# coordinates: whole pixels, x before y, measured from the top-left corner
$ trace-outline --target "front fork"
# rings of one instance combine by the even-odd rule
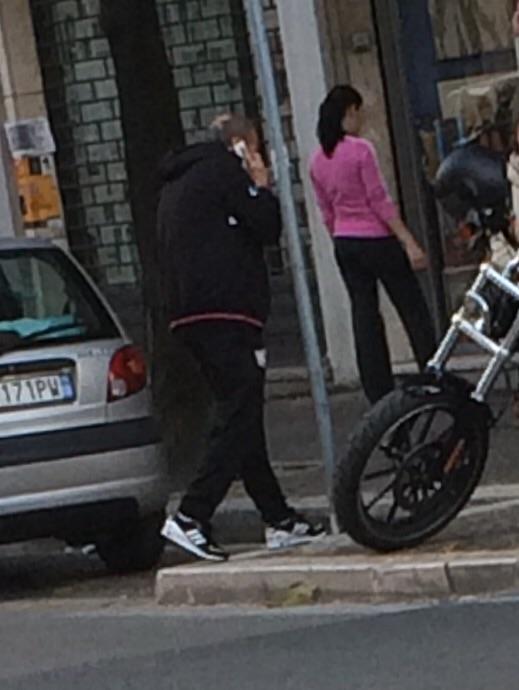
[[[498,343],[484,332],[489,330],[491,314],[488,306],[482,294],[483,288],[491,282],[503,292],[513,299],[519,302],[519,289],[512,280],[519,268],[519,256],[508,264],[502,275],[489,264],[483,264],[475,281],[471,288],[467,293],[466,298],[481,313],[477,324],[466,318],[466,306],[464,306],[453,316],[451,325],[446,335],[434,356],[428,364],[426,371],[440,377],[444,372],[447,362],[458,343],[461,336],[467,337],[492,356],[487,365],[470,397],[480,403],[484,402],[504,366],[511,358],[515,344],[519,338],[519,314],[515,319],[505,338]]]

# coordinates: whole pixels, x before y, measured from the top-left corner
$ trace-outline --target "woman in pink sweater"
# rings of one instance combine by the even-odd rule
[[[318,134],[321,146],[312,158],[310,174],[325,224],[334,242],[336,259],[351,299],[356,350],[362,385],[369,400],[374,403],[390,391],[394,386],[386,333],[379,306],[378,281],[382,283],[399,314],[409,337],[418,364],[423,369],[435,348],[435,336],[428,308],[414,271],[424,269],[427,264],[424,252],[401,220],[397,209],[387,191],[373,145],[359,136],[363,124],[362,96],[350,86],[336,86],[320,107]]]

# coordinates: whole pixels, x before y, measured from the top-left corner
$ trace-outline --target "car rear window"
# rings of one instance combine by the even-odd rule
[[[65,342],[119,337],[119,333],[114,321],[88,283],[67,256],[60,249],[0,250],[0,333],[13,332],[22,338],[26,338],[36,343],[42,341]]]

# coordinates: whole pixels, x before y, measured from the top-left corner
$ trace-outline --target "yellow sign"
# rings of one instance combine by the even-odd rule
[[[32,158],[24,157],[15,161],[15,168],[21,202],[22,215],[25,224],[44,223],[49,220],[61,217],[61,208],[60,195],[52,172],[43,172],[39,158]]]

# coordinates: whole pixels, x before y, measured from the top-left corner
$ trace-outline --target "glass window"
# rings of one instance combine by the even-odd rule
[[[482,145],[502,155],[505,161],[512,142],[512,115],[519,97],[519,77],[513,42],[512,17],[517,0],[397,0],[400,14],[402,47],[411,106],[427,181],[432,182],[443,159],[463,140],[473,138]],[[456,307],[466,286],[482,257],[479,253],[470,249],[451,220],[437,205],[439,231],[443,250],[444,280],[449,300],[448,310]]]
[[[13,332],[17,335],[35,341],[69,342],[93,339],[118,337],[119,333],[112,319],[98,298],[76,268],[61,251],[53,249],[0,251],[0,333]]]

